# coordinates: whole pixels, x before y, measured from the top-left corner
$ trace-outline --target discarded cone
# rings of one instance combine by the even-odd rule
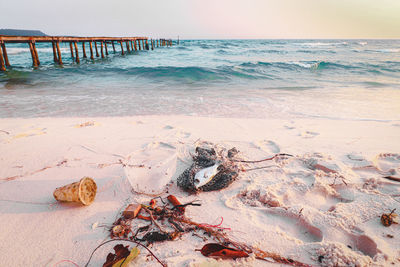
[[[80,181],[69,184],[62,187],[56,188],[53,194],[56,200],[61,201],[72,202],[76,202],[80,203],[84,205],[90,205],[94,200],[96,195],[97,187],[96,183],[92,178],[88,177],[83,177]]]

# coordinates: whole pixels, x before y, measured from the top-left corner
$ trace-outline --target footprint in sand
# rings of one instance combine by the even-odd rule
[[[174,127],[169,125],[166,125],[163,129],[167,130],[171,130],[175,128]]]
[[[278,145],[274,142],[270,140],[260,140],[262,141],[257,141],[253,143],[255,147],[262,150],[263,151],[273,153],[280,153],[280,149]]]
[[[305,131],[301,133],[298,135],[304,138],[313,138],[318,135],[319,135],[319,133],[310,131]]]
[[[284,129],[285,128],[289,130],[292,130],[296,128],[297,127],[286,125],[284,125]]]
[[[262,213],[258,212],[256,216],[257,224],[261,224],[264,229],[266,227],[271,230],[277,232],[288,239],[297,239],[302,241],[306,243],[317,242],[321,242],[323,239],[323,235],[322,231],[318,228],[312,225],[305,220],[300,216],[296,214],[291,214],[283,210],[273,209],[269,209]]]
[[[191,135],[191,133],[180,130],[180,131],[177,132],[176,135],[177,138],[189,138]]]

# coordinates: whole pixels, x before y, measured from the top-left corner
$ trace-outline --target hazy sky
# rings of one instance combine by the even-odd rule
[[[182,39],[187,38],[400,38],[400,0],[139,0],[20,0],[0,0],[0,28],[33,29],[41,30],[50,35],[113,36],[142,36],[175,38],[179,35]]]

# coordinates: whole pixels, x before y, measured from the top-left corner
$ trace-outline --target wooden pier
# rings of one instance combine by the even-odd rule
[[[172,46],[173,44],[172,39],[159,39],[155,40],[144,37],[78,37],[44,36],[12,36],[0,35],[0,71],[6,71],[7,68],[11,66],[8,56],[6,47],[6,43],[25,43],[28,45],[32,59],[33,67],[36,68],[40,65],[39,55],[36,47],[36,43],[51,43],[53,52],[53,59],[56,64],[63,65],[62,56],[60,48],[60,43],[69,43],[70,50],[73,61],[80,64],[79,46],[82,46],[82,58],[87,58],[86,49],[86,44],[89,44],[90,59],[94,60],[95,56],[98,57],[104,58],[109,55],[108,45],[111,45],[114,54],[116,51],[115,44],[119,44],[121,48],[121,54],[125,55],[124,46],[125,45],[127,54],[128,52],[142,50],[153,50],[158,47],[167,46]],[[98,45],[100,46],[100,52],[99,54]]]

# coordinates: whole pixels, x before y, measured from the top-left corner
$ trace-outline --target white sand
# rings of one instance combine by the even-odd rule
[[[241,173],[238,180],[224,190],[190,195],[173,185],[168,190],[184,203],[197,199],[201,200],[202,207],[188,207],[185,214],[196,222],[218,224],[223,216],[223,227],[232,228],[226,232],[232,239],[309,264],[331,266],[400,265],[400,225],[385,227],[380,223],[380,215],[396,208],[400,212],[400,183],[381,178],[388,173],[400,178],[400,126],[398,122],[346,121],[319,119],[277,120],[202,118],[174,116],[151,116],[147,117],[0,119],[0,266],[73,266],[67,259],[84,266],[94,248],[109,237],[108,228],[120,214],[122,208],[133,202],[147,203],[151,198],[131,192],[132,188],[150,193],[161,191],[188,166],[195,141],[199,139],[221,144],[227,148],[237,147],[244,158],[251,160],[262,159],[277,153],[288,153],[297,156],[292,159],[247,165],[246,168],[274,165],[270,168]],[[174,241],[153,244],[151,248],[156,255],[170,266],[188,266],[213,261],[202,256],[197,250],[207,243],[189,233]],[[87,207],[56,202],[51,194],[55,188],[78,180],[85,176],[93,177],[99,186],[95,202]],[[94,256],[90,266],[101,266],[116,243],[111,243],[98,250]],[[252,257],[244,260],[214,262],[217,266],[227,265],[262,266],[269,265]],[[143,250],[137,261],[138,266],[158,266]],[[314,163],[336,170],[338,175],[311,168]],[[152,169],[131,166],[141,164]],[[86,122],[92,122],[83,127],[75,127]],[[373,166],[378,168],[355,168]]]

